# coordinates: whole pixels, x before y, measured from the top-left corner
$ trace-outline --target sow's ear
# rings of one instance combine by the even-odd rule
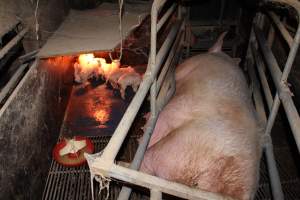
[[[223,42],[225,35],[226,37],[227,32],[228,31],[224,32],[218,37],[218,38],[216,42],[208,51],[210,53],[215,53],[223,51],[222,50]]]

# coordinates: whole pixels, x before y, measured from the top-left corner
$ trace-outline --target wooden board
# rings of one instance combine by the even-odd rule
[[[84,11],[72,10],[60,27],[42,48],[37,57],[49,57],[61,55],[76,54],[84,52],[99,51],[105,51],[110,50],[117,46],[120,42],[119,21],[119,4],[103,3],[98,8]],[[125,37],[136,27],[137,27],[144,18],[150,11],[150,4],[138,4],[133,6],[132,4],[126,4],[124,7],[124,11],[122,26],[123,24],[123,36]]]

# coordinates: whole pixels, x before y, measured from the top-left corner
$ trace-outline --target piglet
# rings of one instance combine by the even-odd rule
[[[74,63],[74,76],[75,82],[80,83],[85,83],[91,78],[97,78],[103,74],[103,72],[100,66],[98,66],[96,62],[93,67],[82,67],[78,62]]]
[[[188,59],[178,66],[176,70],[176,91],[174,96],[161,112],[159,116],[147,150],[139,170],[146,173],[207,191],[214,192],[237,199],[246,200],[254,197],[258,182],[259,163],[261,155],[261,137],[259,125],[245,78],[242,72],[233,59],[221,51],[225,33],[220,36],[217,42],[208,53],[198,55]]]
[[[134,69],[133,68],[129,66],[130,67],[122,68],[117,68],[109,73],[110,74],[107,76],[106,80],[107,84],[109,82],[114,89],[118,89],[118,81],[121,76],[127,73],[134,72]]]
[[[121,97],[124,99],[125,99],[125,92],[127,87],[130,86],[133,88],[134,92],[136,92],[142,80],[142,79],[141,75],[134,71],[132,71],[127,73],[126,73],[121,76],[118,80],[118,84],[120,88]]]

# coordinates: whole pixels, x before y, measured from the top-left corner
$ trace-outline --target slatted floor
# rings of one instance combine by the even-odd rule
[[[71,168],[62,166],[55,161],[52,161],[43,195],[43,200],[88,200],[92,199],[91,194],[90,179],[90,175],[89,170],[87,165]],[[137,146],[137,141],[135,137],[131,137],[123,148],[127,149],[118,156],[118,160],[125,161],[129,161],[133,159],[134,153]],[[96,153],[100,151],[105,147],[109,140],[111,136],[103,136],[99,137],[90,137],[94,144]],[[110,194],[109,199],[117,199],[120,189],[122,185],[116,182],[112,182],[110,189]],[[95,195],[94,193],[95,200],[105,199],[106,195],[105,191],[99,195],[99,188],[95,181],[94,183],[95,187]],[[142,195],[141,194],[133,193],[132,199],[141,199]]]

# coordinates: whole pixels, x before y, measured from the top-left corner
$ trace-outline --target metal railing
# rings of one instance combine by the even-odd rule
[[[22,25],[18,23],[14,25],[16,26],[12,26],[13,30],[16,30],[17,32],[16,36],[13,37],[6,45],[1,48],[0,49],[0,69],[1,71],[3,67],[7,65],[8,61],[8,60],[12,58],[12,56],[17,55],[16,49],[14,49],[21,41],[29,30],[26,26],[23,30],[17,31],[18,28],[17,27]],[[0,103],[4,103],[4,100],[9,96],[12,91],[16,86],[18,82],[22,77],[25,72],[26,67],[27,69],[27,64],[23,64],[17,69],[10,79],[5,85],[3,88],[0,88]],[[9,31],[13,31],[10,28]]]
[[[273,199],[277,200],[284,199],[284,195],[282,189],[279,175],[274,156],[272,140],[270,134],[281,103],[282,104],[298,148],[300,151],[300,118],[292,98],[292,94],[287,83],[287,79],[289,75],[298,50],[300,38],[300,25],[299,21],[297,32],[293,38],[275,13],[269,11],[266,13],[261,13],[257,14],[253,24],[252,30],[248,47],[247,58],[247,65],[253,85],[253,95],[258,114],[265,126],[264,133],[264,152],[266,157],[271,185]],[[290,49],[287,60],[282,71],[271,49],[272,44],[274,40],[274,35],[277,31],[282,36]],[[272,0],[264,2],[267,3],[283,4],[294,8],[297,12],[299,18],[300,16],[300,3],[295,0]],[[265,71],[265,69],[268,69],[270,73],[276,89],[275,97],[273,97],[270,88]],[[272,21],[269,31],[268,38],[266,39],[262,30],[266,16]],[[267,117],[264,108],[263,99],[260,93],[260,87],[262,87],[268,110],[269,110],[269,116]],[[256,76],[254,67],[255,65],[258,73],[259,81]]]
[[[146,72],[138,90],[131,102],[108,144],[101,154],[85,155],[88,161],[90,170],[92,176],[99,175],[109,177],[147,188],[151,191],[150,193],[151,199],[161,199],[163,193],[165,193],[187,199],[225,199],[221,195],[192,188],[178,183],[172,182],[153,176],[137,171],[141,163],[157,119],[159,112],[172,96],[175,90],[174,64],[179,55],[183,45],[185,22],[181,7],[174,2],[158,21],[158,16],[162,8],[165,4],[167,0],[154,0],[151,12],[151,37],[150,56]],[[150,89],[150,93],[151,115],[149,121],[147,122],[145,132],[129,169],[115,164],[115,158],[119,151],[131,125],[143,102]],[[165,40],[157,53],[157,34],[170,17],[177,10],[177,18],[174,23]],[[132,190],[127,187],[123,187],[119,197],[120,200],[128,199]],[[159,77],[157,73],[161,70]]]
[[[173,4],[158,22],[158,13],[167,0],[155,0],[152,7],[151,16],[151,43],[150,56],[146,73],[142,82],[136,94],[124,115],[109,143],[104,150],[101,156],[95,155],[85,155],[89,161],[89,166],[92,174],[107,176],[133,184],[148,188],[150,192],[151,199],[161,199],[163,193],[189,199],[228,199],[228,198],[215,193],[194,189],[178,183],[172,182],[137,171],[141,163],[157,119],[159,112],[170,98],[175,90],[174,69],[170,68],[175,59],[180,52],[180,47],[183,42],[182,34],[185,22],[182,18],[182,11],[178,5]],[[291,93],[287,85],[287,79],[298,49],[300,37],[300,25],[294,38],[289,33],[283,24],[273,12],[268,12],[267,15],[274,23],[275,27],[271,27],[268,40],[265,39],[261,29],[262,21],[262,14],[258,14],[252,28],[247,55],[247,65],[253,86],[253,95],[256,108],[258,114],[265,127],[264,154],[265,152],[272,189],[272,194],[274,199],[284,199],[279,176],[273,151],[272,139],[270,135],[281,101],[288,119],[299,150],[300,148],[300,120],[299,115],[292,100]],[[119,166],[114,163],[117,154],[137,113],[150,89],[151,99],[151,116],[146,126],[146,130],[144,135],[129,169],[124,167]],[[271,50],[270,45],[274,37],[275,30],[279,31],[289,46],[290,50],[283,72],[282,73],[277,62]],[[157,53],[157,33],[162,26],[167,22],[169,18],[177,9],[178,13],[178,18],[171,29],[166,39]],[[277,90],[275,97],[273,99],[264,69],[269,69]],[[300,3],[295,0],[273,0],[272,2],[286,4],[294,8],[300,16]],[[123,187],[118,200],[128,199],[132,190],[127,187]],[[264,108],[263,97],[260,92],[260,87],[262,87],[270,114],[267,119],[266,113]],[[157,76],[165,60],[165,63],[158,78]],[[258,76],[257,78],[254,66],[257,67]]]

